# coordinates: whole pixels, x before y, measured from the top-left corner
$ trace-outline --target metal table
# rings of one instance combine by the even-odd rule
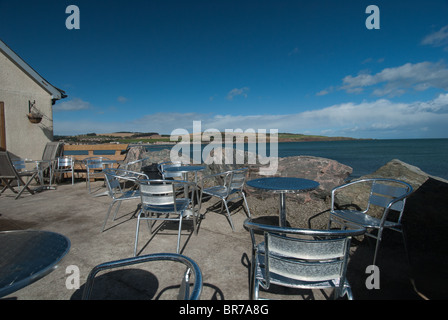
[[[188,181],[188,173],[192,172],[196,175],[195,176],[194,182],[197,183],[197,172],[200,171],[204,170],[206,168],[203,166],[196,166],[187,165],[183,166],[172,166],[164,168],[164,172],[165,171],[173,173],[182,173],[183,177],[183,180]]]
[[[266,178],[261,178],[248,181],[246,184],[251,187],[271,192],[280,194],[280,200],[279,223],[281,227],[286,227],[286,193],[296,193],[310,191],[316,189],[319,185],[319,183],[315,181],[301,178],[287,177],[270,177]]]
[[[45,231],[38,231],[23,230],[19,231],[8,231],[0,232],[0,297],[8,295],[40,279],[54,270],[63,258],[70,250],[70,240],[66,237],[57,233]]]

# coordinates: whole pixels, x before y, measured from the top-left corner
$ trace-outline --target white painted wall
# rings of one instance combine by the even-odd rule
[[[4,102],[6,128],[6,146],[7,150],[17,157],[37,160],[41,159],[46,143],[52,141],[53,133],[52,96],[40,86],[10,60],[0,51],[0,101]],[[45,115],[40,124],[32,124],[28,119],[27,115],[29,111],[29,101],[36,101],[36,107]]]

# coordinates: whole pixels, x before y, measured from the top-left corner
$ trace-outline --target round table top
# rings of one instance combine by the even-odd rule
[[[200,171],[205,169],[205,167],[203,166],[169,166],[171,167],[166,167],[163,169],[164,171],[173,172],[183,172]]]
[[[44,231],[19,230],[21,231],[8,231],[0,232],[0,252],[1,256],[0,263],[0,297],[7,295],[24,287],[38,280],[55,269],[64,256],[70,251],[70,240],[66,237],[57,233]]]
[[[315,181],[307,179],[291,177],[266,177],[247,181],[247,185],[254,188],[277,192],[303,192],[312,190],[316,189],[319,185],[319,183]]]

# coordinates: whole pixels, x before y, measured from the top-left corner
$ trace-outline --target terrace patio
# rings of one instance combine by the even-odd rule
[[[100,232],[110,200],[108,196],[94,197],[87,192],[85,182],[77,181],[73,186],[69,183],[64,183],[57,186],[56,190],[47,190],[31,195],[25,192],[19,200],[14,200],[14,196],[9,190],[0,196],[0,231],[23,229],[45,230],[60,233],[68,237],[71,242],[71,250],[56,270],[38,281],[1,299],[22,300],[76,300],[81,298],[84,285],[88,274],[95,265],[108,261],[131,257],[133,253],[136,219],[133,215],[136,211],[139,201],[123,202],[116,221],[108,220],[105,232]],[[200,224],[198,235],[194,235],[187,222],[184,227],[181,242],[181,253],[195,260],[201,269],[203,276],[203,288],[201,300],[248,300],[248,278],[251,250],[251,243],[249,232],[242,227],[246,216],[243,208],[232,211],[232,218],[236,232],[232,231],[225,216],[211,211],[207,212]],[[354,299],[424,299],[413,289],[407,273],[407,266],[400,236],[392,233],[383,244],[379,258],[379,266],[381,270],[381,288],[368,290],[365,284],[367,276],[365,269],[371,262],[373,250],[365,241],[352,243],[352,255],[348,267],[348,278],[352,286]],[[120,280],[110,287],[111,293],[106,294],[100,290],[93,294],[94,299],[175,299],[180,278],[167,264],[151,265],[147,271],[141,271],[146,276],[137,281],[147,287],[133,290],[118,284]],[[141,230],[138,255],[166,252],[176,252],[176,227],[170,232],[169,227],[159,232],[152,239],[146,227]],[[307,291],[297,297],[287,290],[275,299],[328,299],[328,294],[316,291],[311,295]],[[71,273],[66,272],[67,266],[78,266],[80,274],[80,289],[67,289],[66,282]],[[248,202],[251,209],[253,218],[257,218],[257,206],[260,200],[248,195]],[[277,199],[267,197],[263,200],[263,206],[275,208],[278,204]],[[217,200],[211,200],[202,204],[201,214]],[[129,275],[129,280],[140,273],[134,269]],[[104,289],[104,281],[97,280],[98,288]],[[103,181],[97,181],[92,186],[102,188]],[[420,283],[425,279],[419,276]]]

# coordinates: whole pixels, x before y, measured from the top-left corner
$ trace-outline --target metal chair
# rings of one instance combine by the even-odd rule
[[[201,190],[200,203],[202,203],[202,195],[205,194],[214,197],[220,198],[222,202],[221,209],[221,213],[223,210],[223,206],[225,206],[229,222],[233,231],[235,231],[233,223],[230,214],[228,203],[242,198],[246,207],[248,217],[251,217],[250,212],[245,195],[243,189],[245,184],[246,178],[247,168],[242,168],[244,169],[233,170],[220,173],[203,177],[201,183]],[[215,178],[221,179],[222,183],[218,185],[208,188],[204,188],[204,184],[206,180],[211,178]]]
[[[147,158],[144,158],[136,160],[130,162],[124,163],[119,168],[124,167],[121,169],[135,171],[139,171],[145,161],[149,160],[149,157],[145,157]]]
[[[113,221],[115,221],[118,211],[122,202],[129,200],[140,199],[140,193],[138,189],[134,188],[136,180],[141,179],[148,179],[147,175],[142,173],[119,169],[108,168],[103,171],[105,176],[106,186],[108,191],[108,195],[113,199],[108,209],[102,228],[102,232],[104,231],[106,224],[113,206],[117,203],[114,214]],[[131,187],[125,186],[126,182],[133,182]],[[124,181],[124,184],[122,188],[121,182]]]
[[[252,256],[250,276],[250,298],[259,300],[259,287],[269,291],[271,284],[285,287],[316,290],[330,288],[334,289],[333,294],[334,299],[347,295],[348,300],[353,299],[350,285],[346,278],[346,274],[351,238],[365,233],[365,228],[360,228],[349,230],[320,230],[289,228],[260,224],[247,219],[243,225],[249,229],[252,241]],[[255,234],[262,232],[264,241],[257,243]]]
[[[195,203],[194,198],[196,186],[194,183],[176,180],[138,180],[141,199],[141,209],[138,215],[135,240],[134,257],[137,253],[140,220],[147,220],[149,229],[152,235],[152,223],[148,220],[175,221],[179,222],[178,233],[177,248],[176,252],[179,254],[182,225],[182,221],[192,215],[195,233],[197,234],[197,213],[194,205]],[[187,196],[191,193],[191,199]]]
[[[22,166],[26,166],[23,160],[18,162],[18,170],[15,168],[8,151],[0,151],[0,180],[3,182],[4,186],[0,193],[2,193],[8,188],[15,193],[17,193],[16,199],[18,199],[26,189],[30,194],[34,194],[34,191],[29,188],[29,185],[34,178],[39,174],[39,170],[25,170],[22,172],[20,171]],[[16,181],[20,189],[17,192],[11,184],[14,181]],[[25,183],[21,177],[29,177],[28,181]],[[24,186],[20,188],[20,185]]]
[[[363,179],[351,182],[335,188],[331,191],[331,209],[328,227],[330,228],[333,221],[344,227],[348,223],[359,225],[371,230],[378,230],[377,236],[371,232],[366,232],[366,235],[376,239],[376,246],[373,261],[373,265],[375,265],[378,251],[384,229],[389,229],[397,231],[402,234],[405,250],[407,255],[406,239],[402,225],[402,216],[404,211],[406,199],[412,192],[412,187],[407,183],[399,180],[380,178],[373,178],[369,179]],[[338,193],[349,187],[358,186],[362,186],[363,183],[367,188],[366,193],[367,203],[364,210],[360,209],[353,210],[336,208],[335,200]],[[371,213],[375,207],[380,209],[376,216]],[[397,213],[392,216],[392,212]],[[362,205],[358,204],[358,207]]]
[[[188,257],[179,254],[164,253],[154,254],[108,262],[95,266],[91,271],[88,276],[83,293],[83,300],[90,300],[96,275],[100,272],[117,268],[121,268],[142,263],[158,261],[172,261],[184,264],[187,268],[183,275],[178,296],[178,300],[199,300],[202,290],[203,283],[201,270],[195,261]],[[191,273],[194,278],[194,284],[190,292]]]
[[[91,157],[84,159],[83,162],[86,168],[86,184],[90,193],[91,193],[90,180],[91,179],[97,177],[103,177],[103,169],[110,167],[111,163],[111,159],[104,157]]]
[[[56,164],[53,171],[53,176],[55,180],[57,175],[59,174],[59,181],[61,181],[64,173],[71,173],[72,186],[74,183],[74,168],[75,162],[73,158],[71,157],[58,157],[55,162]]]
[[[167,172],[166,173],[165,168],[172,167],[179,167],[183,164],[180,162],[162,162],[164,163],[159,163],[158,166],[159,171],[161,174],[163,179],[170,178],[174,178],[178,177],[182,178],[183,176],[181,172],[178,173],[174,172]]]
[[[38,172],[36,179],[38,179],[39,173],[39,164],[31,160],[23,159],[24,158],[19,158],[17,159],[11,159],[13,165],[17,172],[18,173],[23,177],[27,176],[30,177],[36,172]],[[18,179],[17,184],[17,186],[20,190],[20,182]],[[34,167],[30,164],[34,163]],[[42,179],[38,181],[42,182]],[[26,164],[28,163],[29,165]]]

